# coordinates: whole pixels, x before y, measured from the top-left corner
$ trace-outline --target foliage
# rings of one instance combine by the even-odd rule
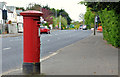
[[[51,9],[53,16],[58,17],[61,15],[63,17],[67,19],[67,24],[70,25],[71,21],[72,21],[67,12],[63,9],[59,10],[58,8],[57,10],[53,8],[51,8]]]
[[[86,26],[87,25],[90,25],[93,29],[94,25],[94,18],[95,14],[92,13],[88,7],[87,10],[87,11],[84,16]]]
[[[26,10],[23,8],[25,7],[16,7],[16,10],[22,9],[22,11]]]
[[[53,17],[53,26],[55,27],[57,24],[59,27],[59,23],[61,20],[61,28],[63,28],[64,26],[65,30],[67,25],[67,21],[64,17],[60,16],[62,17],[58,16],[60,17],[55,18],[57,17]]]
[[[111,10],[115,9],[114,10],[118,15],[120,12],[119,13],[120,5],[120,1],[118,2],[86,2],[86,0],[83,1],[79,3],[86,5],[85,6],[92,8],[91,9],[91,11],[96,11],[96,12],[104,10],[106,7],[108,11]]]
[[[103,29],[103,33],[104,39],[108,41],[108,43],[112,44],[113,46],[120,47],[120,32],[119,34],[120,30],[120,27],[118,23],[120,22],[120,15],[116,16],[116,14],[114,10],[112,10],[108,11],[107,8],[101,12],[99,12],[99,14],[100,16]]]
[[[47,4],[46,6],[41,7],[48,10],[50,10],[50,8]]]
[[[90,24],[90,21],[92,24],[93,18],[91,19],[89,18],[90,14],[93,12],[98,15],[99,15],[102,27],[103,27],[103,38],[109,42],[107,43],[109,43],[116,47],[120,47],[120,38],[119,40],[120,36],[120,32],[119,34],[120,30],[120,25],[119,27],[120,21],[120,11],[119,13],[120,7],[120,2],[79,2],[82,4],[86,5],[89,10],[88,9],[85,15],[87,15],[84,17],[86,17],[85,19],[89,21],[86,21],[86,24]],[[91,11],[91,13],[89,12]]]
[[[75,21],[70,25],[74,25],[74,29],[79,29],[80,25],[80,22],[79,21]]]
[[[25,9],[28,10],[35,10],[40,11],[40,9],[41,5],[34,3],[29,3],[27,8]]]
[[[55,26],[58,25],[59,21],[57,20],[59,19],[53,16],[53,27],[57,27]]]
[[[63,17],[61,15],[61,21],[62,27],[65,27],[66,29],[67,24],[67,20]],[[60,20],[60,15],[59,18]]]
[[[46,26],[48,27],[50,25],[48,23],[44,23],[41,25]]]
[[[53,24],[54,23],[55,25],[55,22],[50,20],[52,20],[52,19],[55,20],[54,17],[59,17],[60,15],[65,18],[61,18],[64,19],[62,21],[67,20],[67,25],[68,24],[72,23],[71,22],[71,19],[68,14],[64,9],[58,10],[60,9],[50,8],[47,4],[46,6],[42,6],[39,4],[34,3],[30,3],[27,8],[26,10],[36,10],[40,11],[40,9],[43,13],[43,16],[42,16],[45,20],[46,22],[47,20],[48,24]],[[52,17],[53,18],[51,18],[51,17]],[[65,21],[65,22],[66,22],[66,21]]]

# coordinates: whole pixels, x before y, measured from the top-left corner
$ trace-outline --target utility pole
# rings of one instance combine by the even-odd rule
[[[95,28],[96,24],[95,19],[96,16],[94,16],[94,36],[95,34]]]
[[[56,19],[57,17],[57,9],[56,11]]]
[[[5,10],[2,10],[2,15],[3,23],[2,28],[2,32],[5,32],[5,25],[7,18],[7,10],[3,9]]]
[[[94,35],[96,35],[96,28],[97,16],[95,14],[94,19]]]
[[[56,12],[55,16],[56,18],[55,17],[56,21],[56,25],[54,26],[57,26],[57,9]]]
[[[59,28],[61,31],[61,11],[60,13],[60,17]]]

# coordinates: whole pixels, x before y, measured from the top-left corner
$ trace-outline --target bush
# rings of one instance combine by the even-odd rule
[[[103,29],[103,38],[109,42],[107,43],[109,43],[116,47],[120,47],[120,32],[119,34],[120,30],[120,25],[119,27],[120,23],[119,25],[120,19],[120,15],[117,15],[114,10],[107,11],[107,9],[104,10],[100,13],[99,14],[101,22]]]

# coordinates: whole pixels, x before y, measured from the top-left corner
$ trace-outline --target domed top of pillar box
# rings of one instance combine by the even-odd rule
[[[25,16],[42,16],[44,14],[42,12],[33,10],[27,10],[29,11],[24,11],[20,13],[20,15]]]

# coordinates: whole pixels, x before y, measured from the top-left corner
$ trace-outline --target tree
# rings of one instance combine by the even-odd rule
[[[93,18],[92,13],[93,12],[98,15],[99,15],[101,23],[103,30],[103,39],[106,40],[108,40],[106,41],[116,47],[120,47],[120,41],[119,37],[120,39],[120,35],[119,31],[120,33],[120,28],[119,24],[120,20],[120,11],[119,13],[120,7],[120,2],[90,2],[92,3],[88,2],[81,2],[79,3],[83,4],[87,6],[87,8],[89,8],[86,13],[85,19],[89,21],[86,21],[86,23],[90,24],[88,23],[92,22],[92,19],[88,18],[92,16]]]
[[[120,11],[120,1],[118,2],[86,2],[86,0],[82,1],[80,3],[85,5],[86,6],[91,8],[91,11],[95,11],[96,12],[104,10],[106,7],[108,11],[111,10],[115,10],[116,14],[120,14],[119,9]]]
[[[55,22],[52,20],[56,19],[53,17],[59,17],[61,15],[63,17],[65,17],[61,19],[66,20],[67,20],[67,24],[70,25],[71,21],[71,19],[68,14],[64,9],[58,10],[60,9],[50,8],[47,4],[46,6],[42,6],[38,4],[34,3],[30,3],[27,8],[26,10],[33,10],[42,11],[43,13],[42,18],[43,16],[44,20],[48,22],[48,24],[52,24]],[[66,22],[66,21],[65,20],[65,22]]]
[[[42,18],[43,16],[44,20],[48,22],[48,26],[49,25],[53,23],[52,19],[51,15],[52,17],[52,12],[51,12],[49,7],[47,6],[49,5],[43,6],[42,6],[39,4],[34,3],[30,3],[27,8],[26,10],[33,10],[42,11],[43,13]]]
[[[40,9],[41,5],[39,4],[33,3],[29,3],[28,8],[27,6],[26,10],[35,10],[40,11]]]
[[[26,10],[23,8],[25,7],[16,7],[16,10],[22,9],[22,11]]]
[[[57,17],[53,17],[53,24],[55,28],[56,25],[59,26],[59,22],[61,21],[61,27],[64,28],[62,27],[66,28],[67,24],[67,21],[64,17],[60,16],[62,17],[58,16],[60,17],[55,18]]]
[[[94,27],[94,18],[95,14],[90,11],[90,8],[87,8],[87,11],[84,16],[86,26],[87,25],[91,25],[89,26]]]

